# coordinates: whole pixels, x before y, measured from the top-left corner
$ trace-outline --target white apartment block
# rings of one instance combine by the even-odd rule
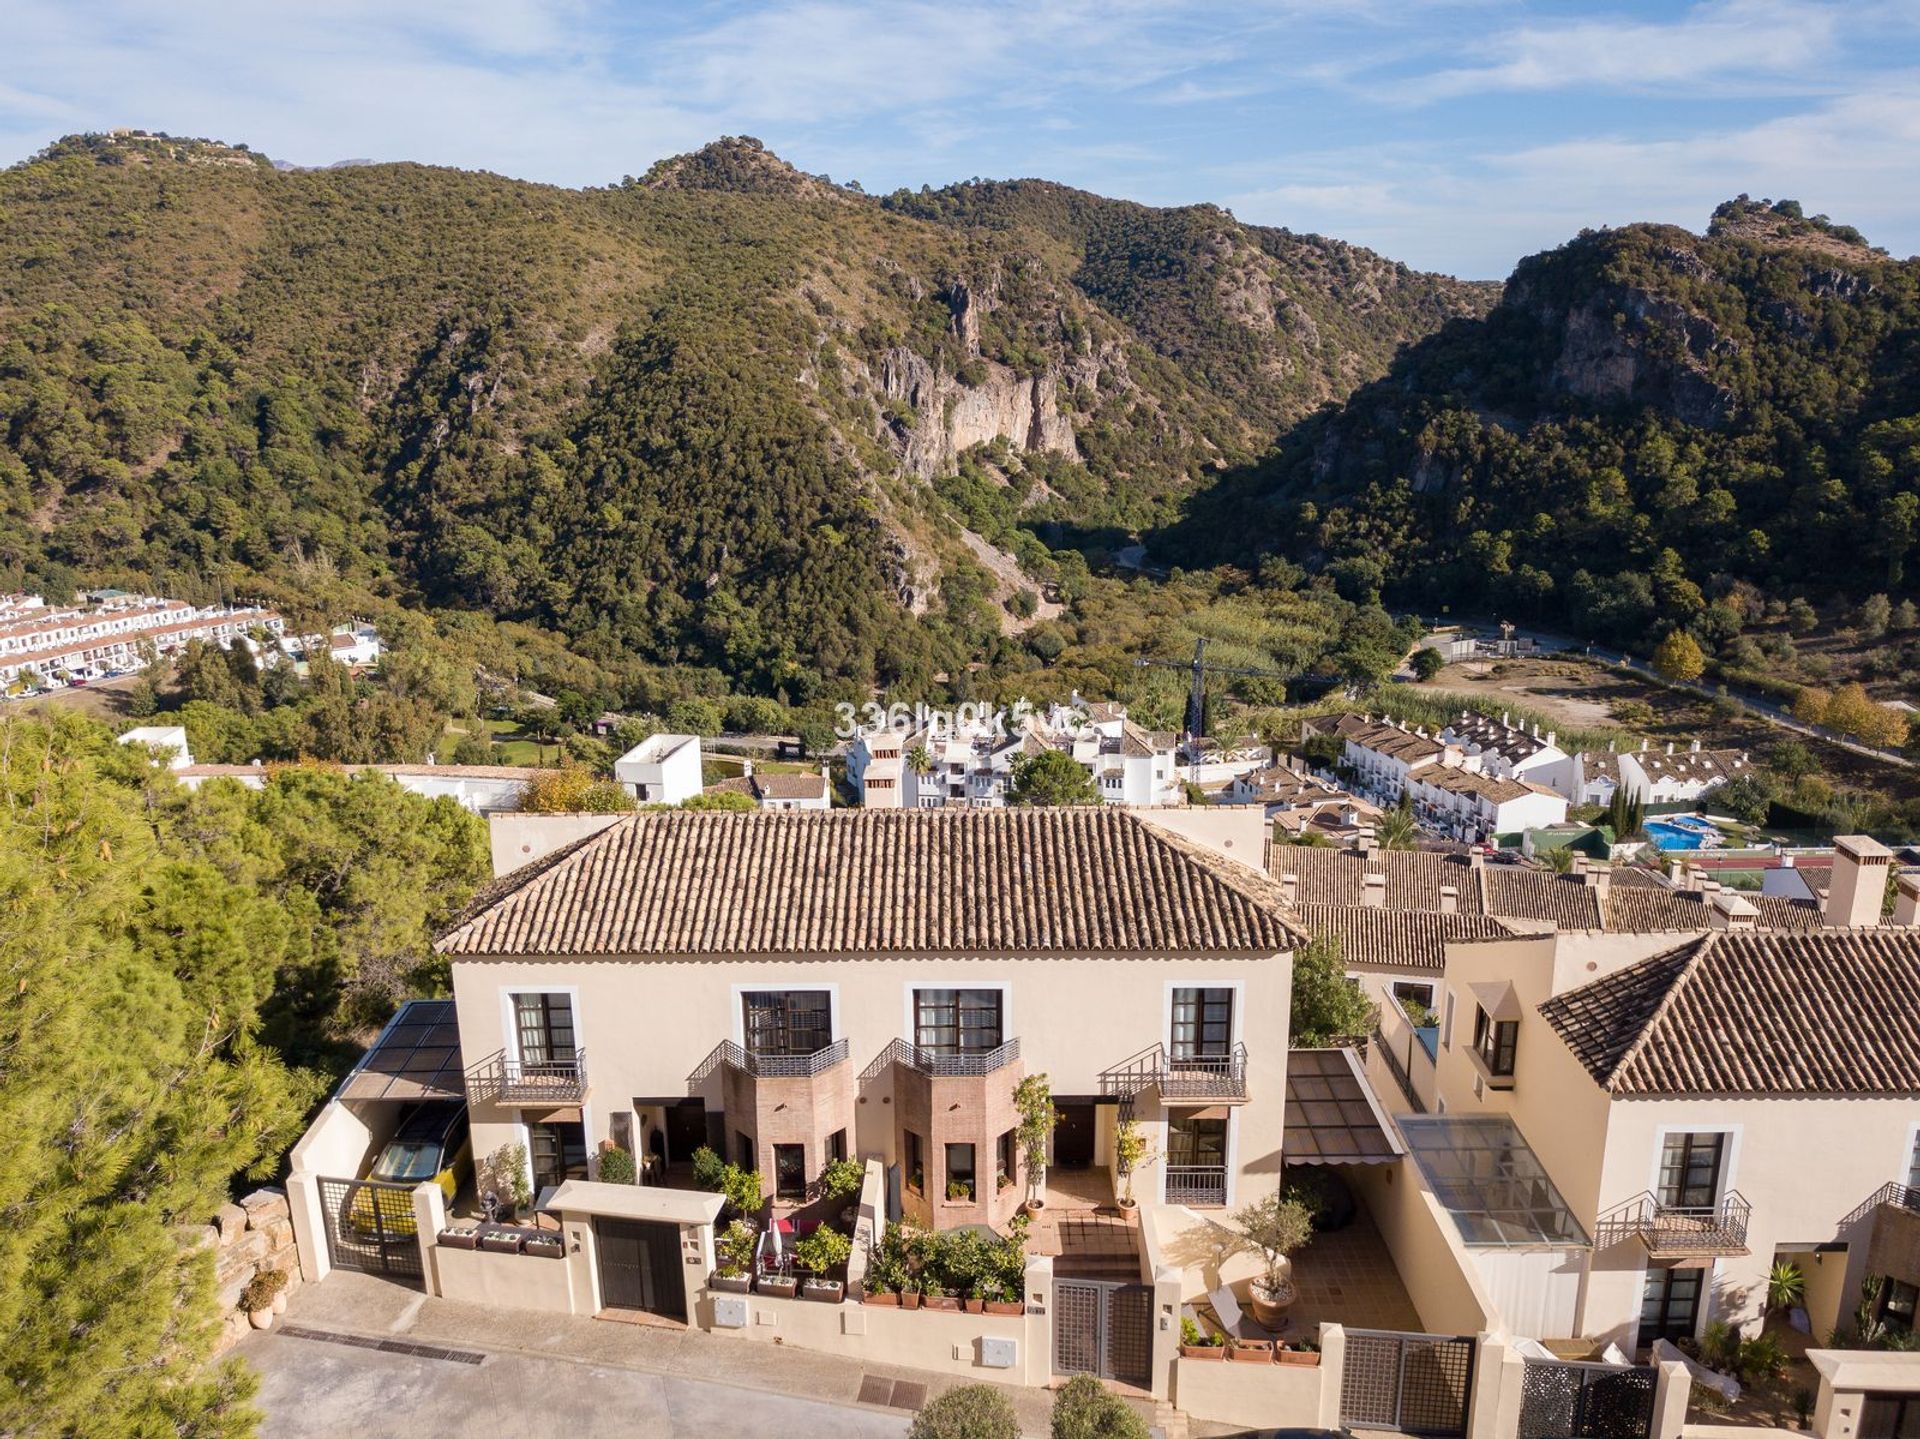
[[[0,598],[0,687],[10,687],[32,675],[43,684],[62,682],[61,675],[82,680],[98,679],[140,668],[144,646],[161,655],[173,654],[195,638],[229,647],[258,630],[278,639],[285,631],[280,615],[263,608],[197,608],[182,601],[101,591],[91,603],[50,606],[40,595],[13,595]]]
[[[613,778],[626,789],[638,804],[677,805],[702,792],[704,783],[699,736],[687,734],[656,734],[639,743],[614,762]]]

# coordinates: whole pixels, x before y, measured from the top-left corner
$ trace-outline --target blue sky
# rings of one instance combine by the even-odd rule
[[[888,0],[650,4],[627,0],[220,0],[7,0],[0,7],[0,163],[23,158],[60,133],[127,125],[240,141],[300,164],[361,157],[444,163],[568,185],[602,184],[724,133],[752,133],[800,167],[881,189],[978,177],[1040,176],[1159,205],[1213,200],[1245,219],[1336,235],[1421,267],[1476,277],[1503,277],[1516,259],[1590,226],[1652,218],[1701,228],[1716,201],[1736,193],[1790,197],[1852,223],[1899,256],[1920,251],[1920,0],[1712,0],[1613,5],[1476,0],[1026,0],[973,4]]]

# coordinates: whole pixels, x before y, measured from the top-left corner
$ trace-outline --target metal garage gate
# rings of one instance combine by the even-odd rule
[[[410,1185],[370,1180],[323,1178],[318,1180],[330,1259],[334,1266],[409,1280],[422,1278],[422,1266]]]
[[[1054,1283],[1054,1372],[1062,1374],[1086,1373],[1143,1388],[1151,1387],[1153,1290],[1147,1285],[1062,1278]]]
[[[1465,1435],[1475,1364],[1476,1341],[1473,1337],[1349,1329],[1346,1336],[1340,1420],[1346,1427],[1394,1431],[1440,1439]]]

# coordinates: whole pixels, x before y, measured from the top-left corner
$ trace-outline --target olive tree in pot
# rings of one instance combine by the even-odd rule
[[[846,1235],[823,1225],[795,1245],[795,1260],[808,1274],[804,1287],[805,1298],[822,1302],[837,1303],[843,1299],[845,1287],[843,1281],[829,1278],[830,1274],[848,1261],[851,1251],[851,1242]]]
[[[1152,1142],[1134,1118],[1128,1117],[1121,1120],[1114,1132],[1113,1149],[1116,1168],[1123,1182],[1119,1200],[1122,1209],[1130,1210],[1137,1206],[1133,1191],[1133,1178],[1135,1170],[1153,1158]]]
[[[1019,1117],[1015,1133],[1026,1169],[1027,1195],[1025,1203],[1029,1212],[1043,1209],[1048,1145],[1059,1116],[1052,1103],[1050,1085],[1046,1073],[1025,1076],[1015,1089],[1014,1104]]]
[[[1304,1204],[1276,1192],[1239,1210],[1233,1217],[1238,1251],[1259,1256],[1263,1268],[1250,1287],[1251,1306],[1256,1321],[1270,1329],[1279,1329],[1297,1295],[1290,1276],[1291,1254],[1308,1244],[1312,1234],[1311,1215]]]

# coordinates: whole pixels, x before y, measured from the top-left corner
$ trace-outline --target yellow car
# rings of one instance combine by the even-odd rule
[[[366,1178],[371,1181],[414,1186],[430,1178],[439,1184],[450,1203],[455,1196],[462,1176],[471,1165],[471,1146],[466,1108],[461,1101],[432,1101],[415,1106],[402,1116],[392,1136]],[[410,1193],[406,1190],[357,1186],[348,1205],[348,1223],[362,1237],[411,1238],[417,1232]]]

